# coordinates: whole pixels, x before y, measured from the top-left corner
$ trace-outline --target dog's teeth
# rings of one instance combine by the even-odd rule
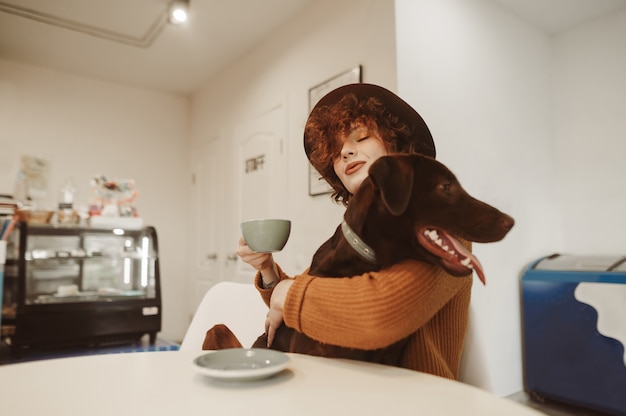
[[[450,254],[455,256],[456,252],[447,245],[444,245],[444,240],[440,238],[437,231],[435,230],[426,230],[425,232],[424,230],[424,235],[430,239],[431,241],[439,246],[444,250]]]
[[[468,258],[466,258],[460,261],[460,262],[463,266],[467,267],[471,267],[471,260]]]

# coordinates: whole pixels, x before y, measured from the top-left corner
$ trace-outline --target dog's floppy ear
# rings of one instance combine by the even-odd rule
[[[410,201],[414,179],[412,162],[407,158],[403,157],[383,156],[372,165],[369,171],[369,175],[374,183],[379,189],[383,202],[391,214],[397,216],[402,214],[406,209]]]

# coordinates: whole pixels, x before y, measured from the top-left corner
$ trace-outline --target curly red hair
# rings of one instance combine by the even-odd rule
[[[347,206],[351,196],[334,171],[334,161],[339,157],[343,143],[342,138],[349,134],[355,127],[362,125],[371,130],[376,128],[388,153],[417,153],[418,149],[414,149],[415,141],[411,139],[413,133],[407,124],[400,120],[398,116],[391,112],[375,97],[369,97],[360,99],[354,94],[347,94],[338,101],[330,105],[319,108],[310,115],[305,127],[305,140],[310,149],[309,160],[313,166],[329,184],[334,189],[331,197]]]

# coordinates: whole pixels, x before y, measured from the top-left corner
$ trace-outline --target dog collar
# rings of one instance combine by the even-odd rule
[[[373,264],[376,264],[376,260],[375,251],[364,242],[361,239],[348,225],[344,219],[341,224],[341,229],[344,236],[347,241],[354,250],[362,257],[367,261]]]

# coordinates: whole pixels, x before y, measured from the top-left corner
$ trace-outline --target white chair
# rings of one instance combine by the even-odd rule
[[[268,309],[254,285],[250,284],[231,282],[225,282],[218,283],[210,288],[203,298],[181,343],[180,350],[193,351],[201,351],[203,343],[207,330],[217,324],[225,324],[237,336],[243,347],[249,348],[264,331],[264,326]]]

